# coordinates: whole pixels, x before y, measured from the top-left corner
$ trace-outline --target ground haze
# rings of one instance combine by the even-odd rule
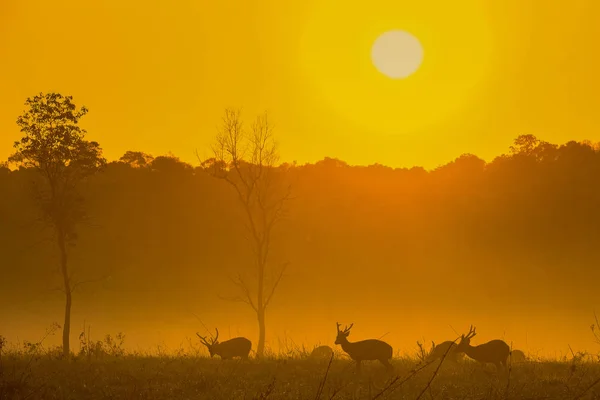
[[[292,343],[332,345],[336,335],[335,321],[353,325],[354,340],[383,337],[401,353],[416,351],[416,340],[440,342],[453,339],[473,324],[479,328],[474,344],[497,338],[541,356],[554,357],[581,350],[596,350],[589,327],[593,320],[598,273],[596,243],[598,175],[588,171],[600,170],[600,153],[589,145],[573,142],[548,148],[545,156],[509,152],[488,164],[469,154],[435,170],[350,166],[334,158],[301,166],[287,166],[295,195],[284,221],[277,228],[272,251],[273,262],[291,262],[267,316],[267,346],[278,351]],[[73,340],[87,322],[94,337],[124,332],[132,349],[160,346],[175,349],[205,330],[198,318],[212,331],[217,326],[223,339],[244,335],[256,343],[256,322],[249,307],[221,299],[238,293],[229,278],[249,267],[249,252],[236,198],[227,185],[196,168],[169,157],[158,157],[139,168],[115,161],[82,188],[92,220],[80,228],[78,245],[70,251],[79,279],[92,281],[74,293]],[[2,334],[12,341],[37,339],[52,322],[60,322],[64,296],[55,289],[61,281],[52,266],[58,261],[49,233],[36,223],[37,213],[28,188],[31,172],[2,170],[0,176],[4,227],[1,242],[4,270],[0,293],[1,298]]]

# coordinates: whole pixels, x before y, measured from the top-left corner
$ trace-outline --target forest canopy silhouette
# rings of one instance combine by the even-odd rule
[[[402,349],[434,327],[439,330],[450,324],[460,329],[474,320],[485,321],[490,336],[508,329],[514,337],[537,336],[537,347],[561,346],[568,337],[576,341],[589,334],[584,323],[575,336],[555,325],[559,319],[589,321],[596,299],[600,255],[597,251],[600,221],[600,146],[589,142],[548,143],[531,135],[520,135],[506,152],[488,163],[469,153],[433,170],[392,168],[383,165],[353,166],[332,157],[309,165],[283,163],[269,168],[282,171],[294,191],[287,210],[273,234],[272,263],[290,263],[267,318],[267,329],[301,341],[326,342],[332,338],[332,322],[345,319],[361,325],[364,336],[393,330],[389,337]],[[252,268],[252,255],[239,220],[242,209],[228,183],[209,174],[214,164],[189,165],[173,155],[151,155],[134,148],[87,178],[80,189],[88,218],[78,229],[76,246],[69,250],[73,270],[87,286],[74,293],[73,327],[91,319],[99,331],[116,330],[133,331],[136,342],[149,345],[156,336],[143,341],[144,331],[162,332],[160,337],[174,345],[199,328],[190,311],[198,312],[211,326],[227,326],[252,338],[256,331],[253,315],[246,308],[221,300],[234,290],[229,277]],[[0,167],[0,250],[3,268],[0,282],[1,320],[12,320],[6,333],[15,336],[26,327],[39,328],[62,319],[59,264],[51,232],[39,220],[40,212],[31,188],[37,178],[31,165],[11,169],[7,162]],[[556,334],[552,339],[542,334],[552,326]],[[270,346],[277,346],[277,334],[267,338]]]

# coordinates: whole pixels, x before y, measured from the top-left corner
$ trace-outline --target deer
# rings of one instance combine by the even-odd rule
[[[250,340],[244,337],[236,337],[219,343],[218,339],[219,333],[216,327],[216,334],[215,338],[209,341],[206,337],[200,336],[200,334],[196,333],[202,343],[207,347],[212,359],[215,354],[220,356],[222,360],[226,360],[238,357],[244,360],[247,360],[251,349],[252,344]]]
[[[522,363],[527,361],[527,357],[523,351],[516,349],[511,351],[511,358],[510,356],[511,363]]]
[[[324,345],[316,347],[312,350],[312,351],[309,356],[309,359],[314,360],[322,360],[329,359],[331,358],[333,354],[333,349],[329,346]]]
[[[491,363],[495,364],[498,371],[502,369],[506,371],[508,358],[510,353],[510,348],[508,344],[502,340],[492,340],[486,343],[476,346],[471,346],[470,341],[476,334],[475,328],[471,324],[468,335],[461,335],[461,339],[455,350],[460,353],[464,353],[472,359],[483,364]]]
[[[393,353],[392,347],[386,342],[376,339],[369,339],[356,342],[349,342],[347,339],[353,326],[353,322],[349,327],[347,325],[342,331],[340,328],[341,324],[337,323],[337,337],[335,341],[335,345],[341,345],[342,349],[349,355],[352,360],[356,361],[357,367],[357,372],[360,372],[361,364],[362,361],[371,360],[378,360],[389,370],[393,369],[393,368],[389,361],[392,357]]]
[[[463,353],[457,351],[458,346],[455,342],[451,341],[445,341],[437,345],[432,340],[432,346],[431,350],[427,356],[426,359],[427,362],[432,362],[436,360],[444,358],[444,359],[457,364],[459,360],[463,358]]]

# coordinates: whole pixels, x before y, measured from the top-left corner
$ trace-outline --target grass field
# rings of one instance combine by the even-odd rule
[[[58,358],[56,351],[43,351],[30,347],[25,350],[4,352],[0,361],[0,399],[273,399],[508,399],[591,399],[600,397],[600,364],[591,360],[576,359],[563,361],[527,362],[513,365],[507,376],[498,375],[492,365],[484,369],[478,363],[464,362],[458,366],[444,363],[438,369],[439,361],[419,369],[417,359],[403,358],[393,360],[394,372],[388,374],[378,362],[365,363],[359,377],[352,362],[339,353],[333,360],[314,361],[297,357],[270,357],[260,361],[222,361],[217,357],[210,359],[196,355],[153,356],[118,354],[82,355],[66,360]]]

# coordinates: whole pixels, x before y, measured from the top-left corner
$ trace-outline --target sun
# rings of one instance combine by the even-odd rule
[[[341,125],[350,126],[356,135],[349,139],[362,140],[363,133],[374,143],[397,138],[407,141],[436,140],[440,134],[445,134],[445,124],[460,118],[482,98],[487,95],[485,91],[489,76],[500,72],[494,69],[498,59],[495,50],[495,37],[490,30],[488,2],[477,0],[440,1],[436,0],[410,1],[382,0],[353,3],[353,6],[340,7],[339,0],[308,1],[313,5],[301,32],[296,52],[298,59],[293,73],[298,73],[297,83],[303,94],[302,101],[312,104],[322,113],[322,121],[336,127]]]
[[[406,78],[416,72],[422,63],[424,53],[422,45],[417,38],[408,32],[400,30],[392,30],[381,34],[375,41],[371,49],[371,59],[378,71],[392,79],[401,79]]]

